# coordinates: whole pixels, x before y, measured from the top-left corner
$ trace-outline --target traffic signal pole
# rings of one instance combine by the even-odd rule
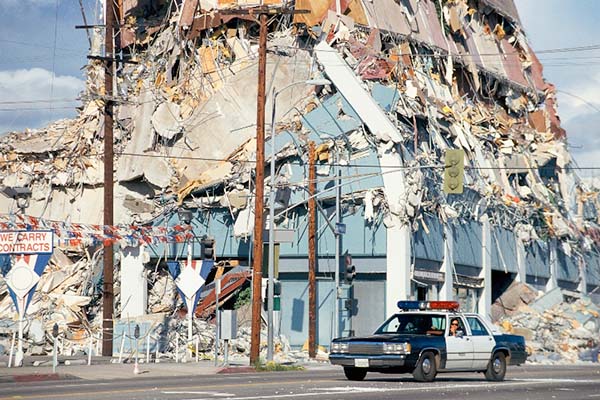
[[[338,231],[341,220],[341,168],[339,164],[339,156],[336,160],[338,164],[337,168],[336,191],[336,201],[335,205],[336,219],[336,229],[334,230],[335,242],[335,272],[334,276],[335,280],[334,316],[333,327],[334,337],[339,337],[340,333],[339,329],[340,323],[340,314],[339,310],[340,294],[340,273],[341,265],[340,261],[341,239],[341,235]]]
[[[314,142],[310,141],[308,154],[309,160],[309,175],[308,190],[309,194],[308,209],[309,228],[308,235],[308,269],[309,291],[309,327],[308,350],[310,358],[315,358],[316,354],[316,198],[315,200],[316,184],[315,155],[315,146]]]

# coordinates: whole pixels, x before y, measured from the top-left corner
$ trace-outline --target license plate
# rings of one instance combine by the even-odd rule
[[[367,359],[355,359],[355,367],[364,368],[368,368],[369,366],[369,360]]]

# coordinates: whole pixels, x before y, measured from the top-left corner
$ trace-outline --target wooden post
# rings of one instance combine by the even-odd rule
[[[309,160],[309,175],[308,190],[309,194],[308,209],[309,230],[308,233],[308,269],[309,291],[309,327],[308,349],[310,358],[315,358],[316,354],[316,201],[315,197],[316,189],[315,149],[314,142],[310,141],[308,154]]]
[[[264,208],[264,181],[265,109],[266,77],[267,15],[263,13],[260,17],[259,55],[258,74],[257,117],[255,186],[255,207],[254,236],[253,250],[252,303],[251,341],[250,356],[250,364],[255,364],[259,361],[260,347],[261,313],[261,296],[262,274],[263,250]]]
[[[104,109],[104,171],[103,222],[106,228],[113,225],[114,180],[113,151],[113,88],[115,52],[115,41],[118,47],[119,42],[115,37],[115,16],[119,13],[118,6],[113,0],[107,0],[106,4],[105,27],[105,86]],[[103,313],[102,356],[113,356],[113,310],[114,306],[113,283],[113,270],[114,266],[113,249],[113,244],[111,240],[106,240],[104,244],[103,263]]]

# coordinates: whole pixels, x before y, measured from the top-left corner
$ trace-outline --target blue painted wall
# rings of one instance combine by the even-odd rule
[[[419,228],[413,235],[413,255],[417,258],[434,261],[443,262],[444,258],[444,248],[443,227],[441,223],[437,218],[429,217],[424,217],[425,223],[430,233],[425,232],[421,224],[419,224]]]
[[[514,273],[518,273],[518,263],[515,237],[512,231],[499,227],[495,227],[490,230],[492,235],[491,242],[491,264],[493,270]]]
[[[538,241],[533,241],[530,245],[526,245],[525,248],[526,257],[525,258],[527,275],[533,276],[535,277],[550,278],[550,261],[548,245],[544,242]]]
[[[595,286],[600,285],[600,255],[596,252],[587,252],[584,256],[586,263],[586,280],[588,285],[593,285]]]
[[[482,229],[481,224],[475,221],[468,221],[465,223],[455,223],[451,225],[451,228],[454,241],[454,250],[453,255],[455,264],[460,264],[468,266],[477,267],[481,268],[482,264]]]
[[[305,280],[282,280],[281,317],[281,333],[285,335],[289,340],[291,345],[295,347],[302,346],[308,338],[308,282]],[[331,339],[332,331],[334,291],[334,285],[333,281],[323,280],[318,280],[316,284],[317,300],[317,344],[328,347]]]
[[[218,258],[247,258],[249,253],[250,240],[245,241],[234,237],[233,232],[233,225],[234,221],[227,209],[209,212],[195,212],[192,224],[194,232],[197,238],[207,235],[216,238],[216,253]],[[346,251],[355,256],[386,255],[386,229],[382,223],[367,223],[364,219],[362,206],[356,206],[350,215],[348,209],[343,216],[343,221],[346,225],[346,234],[342,239],[342,252]],[[306,215],[306,209],[297,209],[297,212],[289,214],[290,224],[289,228],[295,231],[294,242],[281,244],[280,253],[281,257],[306,256],[308,252],[308,221]],[[318,212],[317,217],[318,252],[320,256],[335,256],[335,243],[334,236],[326,222],[322,213]],[[169,258],[185,257],[187,252],[187,243],[173,243],[165,244],[161,243],[149,246],[155,258],[168,253]],[[157,222],[156,226],[175,226],[180,224],[178,217],[174,214],[168,218],[166,224],[162,221]],[[194,240],[192,250],[194,255],[200,255],[201,249],[199,240]],[[332,206],[327,212],[333,212]]]
[[[574,283],[579,281],[579,269],[577,261],[574,257],[567,257],[560,247],[557,248],[557,256],[558,264],[557,279],[565,281]]]

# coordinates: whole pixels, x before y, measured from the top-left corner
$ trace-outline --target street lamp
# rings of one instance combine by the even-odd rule
[[[28,207],[32,193],[31,189],[27,187],[11,187],[5,186],[7,187],[3,187],[2,192],[8,197],[13,198],[16,202],[17,206],[21,211],[22,214],[24,214],[24,210]]]
[[[273,86],[272,96],[271,138],[270,136],[271,146],[270,171],[271,183],[269,193],[269,241],[268,264],[268,310],[267,333],[267,361],[273,361],[273,321],[274,281],[274,226],[275,212],[274,214],[275,198],[274,184],[275,176],[275,156],[276,104],[277,96],[285,90],[293,86],[302,84],[307,85],[319,86],[332,84],[329,80],[321,78],[322,79],[312,79],[294,82],[285,86],[281,89],[277,91]]]

